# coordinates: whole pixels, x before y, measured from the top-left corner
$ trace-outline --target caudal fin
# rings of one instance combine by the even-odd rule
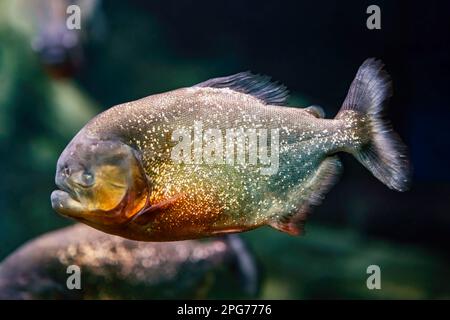
[[[405,145],[402,142],[397,134],[393,130],[389,121],[382,116],[392,91],[390,78],[387,73],[383,70],[383,63],[371,57],[365,61],[359,69],[356,76],[351,85],[347,96],[336,118],[344,118],[350,110],[366,117],[368,121],[368,131],[370,136],[367,143],[352,152],[357,159],[381,181],[390,188],[400,191],[405,191],[408,187],[410,179],[410,168]]]

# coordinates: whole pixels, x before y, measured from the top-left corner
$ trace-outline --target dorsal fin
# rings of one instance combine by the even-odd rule
[[[255,75],[248,71],[225,77],[214,78],[198,84],[193,87],[227,88],[242,93],[248,94],[263,101],[265,104],[274,105],[285,105],[289,93],[287,89],[284,85],[275,82],[271,82],[269,76],[259,75]]]

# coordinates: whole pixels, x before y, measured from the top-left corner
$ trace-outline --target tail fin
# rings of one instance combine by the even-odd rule
[[[363,145],[358,149],[353,152],[354,156],[376,177],[382,182],[390,188],[400,191],[404,191],[408,188],[410,177],[410,171],[406,148],[398,136],[393,130],[388,120],[383,118],[383,112],[386,106],[388,98],[391,96],[391,83],[390,78],[387,73],[383,70],[383,63],[373,58],[365,60],[359,69],[356,76],[351,85],[347,96],[336,118],[344,118],[346,111],[352,110],[367,117],[369,124],[369,142]]]

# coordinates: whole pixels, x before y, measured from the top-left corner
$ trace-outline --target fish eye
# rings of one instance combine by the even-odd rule
[[[94,184],[95,180],[95,178],[93,174],[89,172],[83,172],[81,176],[81,179],[83,186],[88,187],[92,186]]]

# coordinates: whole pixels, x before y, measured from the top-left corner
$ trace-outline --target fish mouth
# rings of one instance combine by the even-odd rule
[[[53,209],[60,214],[64,216],[75,217],[81,217],[85,211],[84,208],[77,198],[73,196],[73,192],[70,193],[64,190],[54,190],[51,195],[51,204]]]
[[[60,190],[68,194],[70,197],[79,202],[80,200],[77,193],[74,188],[71,188],[66,179],[62,182],[58,181],[57,186]]]

